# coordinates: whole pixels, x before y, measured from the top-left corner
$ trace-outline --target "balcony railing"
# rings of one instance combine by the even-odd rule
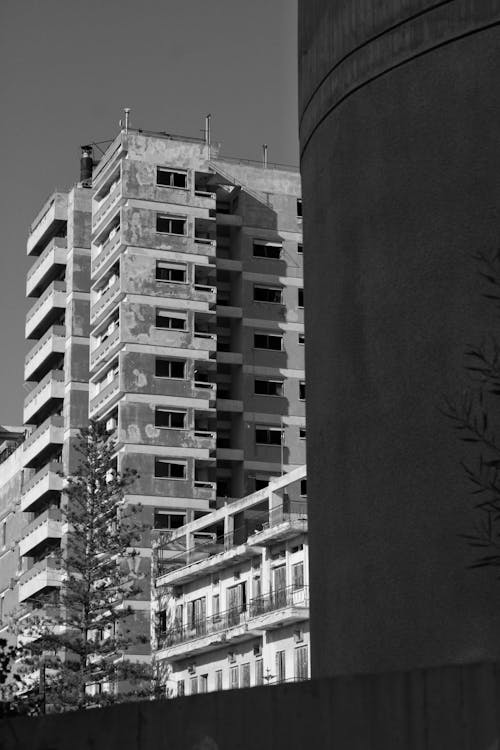
[[[52,268],[66,264],[67,246],[67,242],[66,238],[58,237],[54,237],[43,251],[29,270],[27,274],[26,290],[29,297],[34,289]]]
[[[47,356],[53,353],[63,354],[65,350],[66,331],[65,326],[58,326],[56,325],[51,327],[43,336],[30,350],[25,358],[25,372],[24,374],[25,380],[30,380],[36,369],[43,363]]]
[[[190,625],[175,625],[166,631],[158,632],[157,636],[159,648],[166,648],[177,644],[184,643],[225,631],[244,625],[250,625],[252,620],[263,615],[290,607],[307,609],[309,605],[309,598],[308,587],[287,587],[275,591],[268,595],[251,599],[247,607],[243,605],[227,610],[203,619],[196,620]]]
[[[92,370],[110,351],[120,340],[120,329],[116,328],[113,332],[102,341],[90,354],[90,366]]]
[[[119,276],[111,287],[110,287],[92,304],[90,318],[92,324],[94,324],[108,306],[110,304],[117,299],[120,294],[121,288]]]
[[[35,503],[46,493],[62,490],[64,480],[60,475],[63,470],[63,465],[56,461],[51,461],[44,466],[29,480],[23,488],[21,499],[21,511],[27,511],[31,510]]]
[[[61,370],[51,370],[36,386],[26,397],[24,401],[24,419],[25,423],[29,421],[26,414],[29,408],[40,395],[47,386],[51,386],[53,384],[60,384],[55,386],[56,397],[64,398],[64,372]]]
[[[27,314],[26,319],[25,333],[27,338],[31,336],[37,326],[41,324],[45,315],[55,308],[64,308],[66,304],[66,285],[64,281],[53,281],[41,296],[30,309]]]
[[[21,539],[24,539],[41,526],[49,521],[61,522],[62,518],[60,509],[56,507],[51,507],[36,517],[25,529]]]

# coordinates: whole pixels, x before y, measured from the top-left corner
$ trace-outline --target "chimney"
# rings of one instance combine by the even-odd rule
[[[85,145],[81,147],[80,172],[80,182],[87,185],[87,186],[91,186],[92,177],[93,161],[93,150],[91,145]]]

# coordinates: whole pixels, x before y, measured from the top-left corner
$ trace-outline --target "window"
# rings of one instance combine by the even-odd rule
[[[156,221],[156,232],[180,235],[186,235],[186,217],[178,216],[172,216],[160,214],[157,214]]]
[[[257,659],[255,662],[255,686],[259,686],[264,684],[263,667],[263,659]]]
[[[259,426],[255,428],[255,441],[257,444],[278,445],[282,445],[282,431],[281,427],[273,427]]]
[[[155,376],[168,378],[183,379],[185,378],[185,362],[180,360],[172,360],[160,358],[155,358]]]
[[[304,586],[304,569],[303,562],[292,565],[292,584],[294,589],[302,589]]]
[[[185,171],[169,169],[168,168],[158,167],[157,170],[157,185],[163,187],[168,187],[186,189],[187,187],[187,174]]]
[[[167,459],[159,458],[155,458],[154,471],[155,478],[185,479],[186,475],[186,463],[174,463]]]
[[[276,652],[276,681],[279,683],[284,682],[286,678],[286,672],[285,651],[281,650]]]
[[[154,508],[154,529],[168,529],[170,530],[179,528],[186,523],[186,517],[184,513],[175,513],[162,509]]]
[[[156,308],[156,317],[155,324],[157,328],[180,330],[186,330],[186,316],[174,311]]]
[[[283,338],[281,335],[274,334],[254,333],[254,348],[265,349],[280,351],[282,350]]]
[[[202,693],[206,693],[208,689],[208,674],[203,674],[199,676],[199,692]]]
[[[177,683],[177,697],[181,697],[185,695],[185,684],[184,680],[178,680]]]
[[[166,633],[167,627],[167,614],[166,610],[160,610],[158,613],[158,629],[159,633]]]
[[[198,692],[198,678],[195,676],[190,678],[190,691],[191,695],[196,695]]]
[[[303,214],[302,211],[302,201],[301,199],[297,199],[296,206],[297,206],[296,211],[297,209],[297,216],[298,218],[302,218]]]
[[[303,245],[302,243],[298,243],[297,247],[297,251],[299,254],[303,254]]]
[[[299,333],[298,336],[298,341],[299,345],[304,345],[305,343],[305,334],[303,333]]]
[[[250,687],[250,663],[245,663],[241,665],[241,687]]]
[[[215,671],[215,689],[218,690],[222,690],[223,688],[223,671],[224,670],[220,669]]]
[[[298,680],[304,680],[308,679],[308,646],[304,645],[299,647],[295,649],[295,678]]]
[[[173,264],[162,261],[156,261],[156,280],[169,282],[182,283],[186,283],[186,266],[178,264]]]
[[[254,392],[259,395],[282,396],[283,394],[283,381],[275,380],[261,380],[255,379],[254,384]]]
[[[304,306],[304,292],[303,288],[299,288],[298,291],[298,306],[301,308],[305,307]]]
[[[306,479],[302,479],[300,483],[300,495],[302,496],[306,496],[307,494],[307,481]]]
[[[220,598],[219,594],[217,594],[212,596],[212,615],[214,620],[218,620],[220,617]]]
[[[306,385],[305,381],[300,381],[299,384],[299,400],[306,400]]]
[[[155,407],[155,426],[162,428],[171,428],[184,429],[185,425],[186,412],[176,411],[172,411],[159,407]]]
[[[279,287],[254,286],[253,293],[253,297],[254,301],[265,302],[276,304],[282,304],[282,289]]]
[[[282,247],[281,243],[271,243],[262,241],[254,240],[253,245],[253,256],[260,258],[279,259],[281,255]]]
[[[230,688],[233,689],[237,689],[239,686],[239,668],[238,666],[234,666],[230,668]]]

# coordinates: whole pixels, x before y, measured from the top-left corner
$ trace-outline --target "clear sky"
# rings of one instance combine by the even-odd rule
[[[24,317],[29,304],[25,298],[25,273],[31,264],[26,255],[25,245],[29,225],[47,197],[56,188],[67,188],[78,179],[80,144],[114,138],[124,106],[131,107],[131,126],[199,137],[206,113],[212,113],[212,140],[222,142],[222,154],[260,159],[262,144],[268,143],[270,161],[298,164],[296,68],[296,0],[49,0],[0,0],[0,226],[1,230],[0,309],[0,424],[22,424],[24,354],[30,346],[24,340]]]

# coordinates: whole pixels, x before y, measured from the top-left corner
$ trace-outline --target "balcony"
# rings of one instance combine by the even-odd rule
[[[200,480],[195,480],[193,488],[193,498],[195,499],[211,501],[215,501],[216,497],[216,483],[208,481]]]
[[[202,399],[207,399],[210,405],[211,406],[215,406],[217,390],[217,386],[216,383],[204,381],[199,381],[195,380],[193,384],[193,393],[194,397]]]
[[[169,556],[167,550],[157,549],[159,573],[157,585],[183,585],[199,578],[212,574],[248,559],[261,556],[262,550],[254,546],[250,547],[245,543],[237,545],[233,544],[233,535],[218,539],[210,538],[196,539],[196,543],[191,547],[181,552],[175,552]]]
[[[216,304],[217,296],[217,288],[214,286],[197,283],[193,285],[191,296],[193,300],[199,301],[206,302],[209,308],[213,308]]]
[[[248,538],[247,543],[250,545],[265,546],[272,545],[279,541],[283,541],[307,533],[308,526],[307,512],[305,508],[301,511],[295,512],[284,512],[281,507],[270,512],[270,521],[264,524],[262,530],[256,531]]]
[[[120,385],[120,378],[117,376],[110,382],[100,389],[98,393],[91,399],[89,406],[89,415],[91,419],[97,418],[103,411],[107,410],[114,401],[119,397],[121,392]]]
[[[194,331],[193,335],[192,342],[189,348],[195,349],[195,350],[208,352],[210,356],[215,356],[217,345],[217,335],[211,333],[198,331]]]
[[[60,272],[62,267],[66,265],[67,257],[67,243],[66,238],[54,237],[27,273],[26,294],[29,297],[38,297],[46,287]]]
[[[18,598],[20,603],[38,594],[45,589],[50,588],[60,588],[62,581],[62,573],[58,560],[49,556],[36,564],[22,575],[18,584]]]
[[[40,505],[44,503],[52,496],[62,490],[64,481],[60,474],[63,470],[62,464],[55,461],[48,463],[32,477],[23,489],[20,507],[22,512],[33,511]]]
[[[93,254],[92,267],[92,279],[94,280],[108,269],[115,262],[119,255],[122,246],[121,237],[121,231],[119,227],[116,233],[105,242],[103,246],[95,246],[95,254]]]
[[[90,352],[90,369],[91,371],[102,365],[113,356],[121,345],[119,328],[117,328],[101,342],[98,346]]]
[[[61,370],[51,370],[26,397],[24,401],[23,422],[27,424],[35,420],[36,415],[43,409],[48,407],[53,399],[63,399],[65,390],[64,383],[64,372]]]
[[[66,334],[64,326],[52,326],[36,344],[31,349],[26,356],[25,360],[24,375],[25,381],[37,380],[39,373],[46,371],[47,367],[50,367],[52,362],[64,354],[65,350]]]
[[[33,463],[37,463],[43,459],[43,454],[49,451],[53,445],[62,445],[64,433],[64,424],[63,417],[54,415],[45,420],[27,439],[23,444],[23,463],[24,467],[30,467]]]
[[[90,319],[91,325],[98,325],[101,321],[109,312],[109,308],[117,302],[123,295],[119,277],[117,277],[113,284],[91,304]]]
[[[122,202],[123,198],[122,181],[119,173],[106,194],[99,202],[94,197],[92,212],[92,232],[97,231],[104,220],[109,217],[113,209],[117,207]]]
[[[60,234],[63,229],[67,219],[67,196],[65,193],[55,192],[43,207],[31,226],[27,242],[27,255],[39,255],[50,238]]]
[[[38,554],[43,546],[53,539],[60,539],[62,535],[62,518],[60,508],[49,508],[37,517],[27,526],[23,535],[19,542],[19,554],[23,556]]]
[[[247,608],[235,608],[194,623],[190,626],[181,625],[158,635],[158,648],[161,653],[160,658],[175,661],[217,649],[224,645],[232,644],[251,639],[266,631],[304,621],[309,620],[309,600],[308,587],[297,588],[289,587],[276,591],[266,596],[251,599]]]
[[[38,338],[42,335],[46,328],[51,325],[66,307],[66,286],[64,281],[53,281],[41,296],[29,310],[26,317],[25,336],[27,339]]]

